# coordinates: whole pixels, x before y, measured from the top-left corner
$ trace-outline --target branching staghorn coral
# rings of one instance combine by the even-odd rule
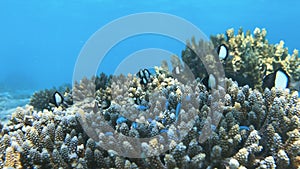
[[[215,36],[211,36],[211,42],[200,41],[198,44],[193,38],[190,43],[188,43],[186,48],[182,53],[182,59],[192,71],[196,77],[204,78],[206,71],[204,65],[200,58],[207,58],[207,53],[213,50],[222,44],[225,44],[229,50],[229,56],[223,63],[226,77],[231,78],[239,83],[240,86],[248,85],[252,88],[256,88],[262,91],[262,80],[264,76],[274,72],[277,68],[282,68],[296,81],[300,81],[300,65],[299,52],[295,49],[292,54],[288,54],[288,48],[284,47],[284,41],[281,41],[277,44],[270,44],[266,38],[267,34],[266,29],[262,29],[256,28],[252,35],[249,29],[246,34],[241,27],[235,35],[234,29],[228,29],[225,34],[219,34]]]
[[[298,167],[299,163],[299,117],[300,103],[297,92],[289,93],[288,89],[284,91],[273,89],[262,93],[247,86],[240,87],[230,79],[226,79],[226,88],[216,91],[225,98],[225,103],[221,109],[221,120],[218,126],[211,126],[212,133],[205,142],[200,142],[199,137],[206,133],[200,132],[208,121],[212,103],[211,100],[212,94],[206,90],[204,85],[196,80],[190,84],[182,84],[171,77],[166,78],[163,74],[158,73],[151,83],[148,88],[143,88],[133,76],[113,77],[111,85],[107,87],[115,89],[112,93],[112,105],[107,109],[95,109],[94,105],[98,102],[95,95],[75,102],[72,106],[64,110],[56,108],[52,111],[37,112],[31,105],[25,108],[19,108],[15,111],[10,120],[1,130],[0,151],[0,157],[1,166],[14,167],[20,165],[24,168],[147,168],[162,168],[224,168],[228,167],[235,168],[247,168]],[[179,98],[178,95],[188,94],[198,102],[198,107],[193,107],[194,104],[190,104],[187,110],[183,105],[180,115],[183,123],[174,125],[172,120],[166,122],[168,118],[172,119],[172,113]],[[105,150],[105,145],[114,147],[134,150],[136,144],[140,144],[145,156],[138,155],[143,159],[125,158],[117,153],[123,151]],[[149,100],[149,109],[135,114],[136,108],[132,96],[144,97],[149,92],[157,92],[158,96]],[[157,136],[161,131],[166,133],[165,137],[156,137],[147,142],[134,144],[124,136],[139,138]],[[188,132],[181,141],[176,142],[177,134],[176,130],[181,128],[188,126]],[[79,86],[94,86],[94,79],[84,79]],[[187,115],[187,111],[196,111],[196,118],[193,122]],[[105,123],[113,128],[112,133],[106,132],[98,127],[105,127]],[[150,124],[146,119],[147,116],[155,117],[156,115],[162,119],[153,120]],[[129,119],[117,124],[117,120],[121,115]],[[94,89],[89,87],[80,92],[90,94]],[[90,130],[96,135],[89,135],[89,126],[99,126],[94,130]],[[169,141],[168,147],[161,147],[160,141]],[[167,99],[171,107],[166,111],[161,111],[166,109],[164,104]],[[172,97],[164,100],[159,91]],[[140,124],[135,128],[132,124],[134,120]],[[116,132],[121,134],[115,138]],[[15,156],[14,162],[10,159]]]

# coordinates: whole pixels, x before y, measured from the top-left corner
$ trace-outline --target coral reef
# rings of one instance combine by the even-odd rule
[[[297,91],[286,89],[262,89],[261,85],[263,76],[280,67],[284,68],[294,80],[300,81],[300,63],[297,50],[290,56],[282,41],[277,45],[269,44],[266,38],[266,30],[257,28],[252,36],[249,31],[245,35],[241,28],[236,36],[232,28],[227,31],[226,36],[221,34],[211,38],[212,43],[201,41],[197,44],[193,38],[181,55],[186,65],[181,64],[178,57],[172,56],[171,61],[173,68],[173,72],[168,72],[169,68],[166,62],[162,62],[162,67],[155,67],[145,83],[141,83],[140,77],[133,75],[108,76],[104,74],[90,78],[83,78],[80,82],[76,82],[71,90],[64,89],[61,91],[70,103],[68,107],[56,107],[51,104],[54,89],[41,91],[34,94],[29,105],[24,108],[17,108],[6,124],[0,126],[0,168],[53,168],[57,169],[74,168],[80,169],[99,168],[118,168],[122,169],[145,168],[160,168],[164,169],[183,168],[197,169],[202,168],[238,169],[247,168],[288,168],[295,169],[300,167],[300,99]],[[218,82],[218,90],[209,90],[200,80],[207,76],[209,70],[218,69],[219,65],[215,63],[214,46],[224,44],[230,49],[230,58],[221,61],[225,69],[226,78]],[[196,57],[196,54],[204,58]],[[193,74],[192,79],[189,72]]]
[[[197,77],[203,78],[206,74],[206,71],[203,62],[199,57],[207,59],[207,53],[215,49],[214,47],[224,44],[228,47],[230,56],[224,61],[223,61],[226,77],[231,78],[239,83],[240,86],[248,85],[252,88],[256,88],[263,92],[262,85],[262,80],[264,76],[274,72],[277,68],[282,68],[296,81],[300,81],[300,65],[299,52],[295,49],[292,54],[288,54],[288,48],[284,47],[284,42],[280,40],[279,44],[270,44],[266,38],[267,32],[265,29],[256,28],[252,35],[249,29],[245,34],[242,28],[240,28],[237,34],[234,33],[234,29],[228,29],[225,34],[219,34],[215,36],[211,36],[211,42],[200,41],[198,44],[193,38],[191,43],[187,44],[186,48],[182,53],[182,58],[195,75]]]
[[[1,168],[101,168],[253,168],[295,168],[299,168],[300,136],[300,102],[297,91],[289,94],[290,90],[267,89],[262,93],[247,86],[241,86],[229,79],[225,79],[226,88],[215,91],[224,102],[220,109],[221,120],[218,126],[211,126],[211,133],[205,142],[200,141],[201,136],[206,134],[203,129],[207,123],[213,119],[210,115],[214,108],[215,103],[211,97],[217,96],[206,90],[206,87],[196,80],[189,84],[182,84],[172,77],[168,77],[156,67],[156,74],[147,86],[141,85],[136,77],[131,75],[125,76],[112,77],[110,85],[104,90],[115,89],[110,92],[112,103],[106,110],[96,106],[104,100],[96,100],[94,79],[84,79],[73,88],[72,92],[81,94],[83,98],[78,99],[74,104],[65,110],[56,107],[51,111],[46,110],[38,111],[32,106],[17,109],[13,114],[9,122],[3,126],[0,135],[0,164]],[[140,97],[148,108],[141,111],[134,102],[135,97]],[[153,138],[146,142],[138,142],[134,143],[124,136],[132,138]],[[143,159],[123,157],[127,151],[121,150],[131,150],[129,155],[134,155]],[[174,119],[179,102],[181,106],[178,122]],[[136,145],[140,146],[142,154],[134,154]],[[179,130],[185,131],[185,127],[188,132],[182,135]],[[195,118],[191,118],[190,112],[194,112]],[[188,102],[195,99],[197,104]],[[128,120],[118,119],[122,116]],[[161,144],[166,141],[170,144]]]

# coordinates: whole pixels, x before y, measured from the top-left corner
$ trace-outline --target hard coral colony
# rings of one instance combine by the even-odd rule
[[[162,68],[156,66],[154,74],[141,81],[140,77],[131,75],[125,76],[121,75],[108,77],[103,74],[98,78],[82,79],[80,83],[75,84],[72,90],[74,104],[67,108],[55,107],[41,111],[37,111],[34,106],[42,105],[35,101],[24,108],[19,108],[13,113],[9,122],[2,127],[0,145],[0,168],[141,168],[162,168],[166,169],[177,168],[228,168],[232,169],[243,168],[300,168],[300,102],[297,91],[272,88],[262,89],[263,76],[281,67],[295,80],[300,80],[300,61],[296,49],[291,56],[287,53],[287,49],[283,47],[283,42],[277,45],[268,44],[265,30],[256,29],[253,36],[248,31],[245,36],[241,28],[236,36],[231,28],[226,33],[226,39],[223,34],[212,38],[212,43],[202,42],[196,44],[193,40],[183,52],[182,58],[197,78],[204,78],[207,74],[202,63],[196,56],[195,51],[204,51],[196,54],[205,56],[214,46],[225,44],[230,52],[224,63],[226,78],[224,87],[219,86],[217,91],[211,91],[198,79],[194,80],[187,84],[182,83],[167,72],[167,65],[163,64]],[[138,144],[141,148],[142,154],[130,154],[143,159],[126,157],[118,153],[125,149],[133,150]],[[202,130],[216,117],[211,113],[216,110],[220,113],[216,114],[220,119],[219,125],[209,125],[209,130]],[[147,142],[138,142],[134,145],[126,137],[135,138],[154,138]],[[179,66],[183,69],[177,57],[172,58],[173,67]],[[108,131],[102,130],[107,124],[114,130]],[[209,135],[205,141],[199,140],[204,135]],[[187,132],[182,134],[179,130],[188,128]],[[105,147],[112,147],[115,149],[105,150]],[[47,108],[44,102],[41,107]],[[191,119],[190,113],[195,114]],[[171,144],[161,144],[167,142]]]

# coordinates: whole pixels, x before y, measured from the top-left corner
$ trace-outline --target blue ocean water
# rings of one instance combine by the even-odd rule
[[[120,17],[135,13],[146,12],[160,12],[172,14],[183,18],[193,23],[199,28],[208,36],[212,34],[224,33],[226,29],[243,27],[245,31],[249,29],[253,31],[257,27],[266,28],[268,32],[267,37],[271,43],[277,43],[281,40],[285,40],[285,45],[289,47],[289,51],[300,48],[299,43],[300,34],[299,30],[300,24],[299,20],[300,16],[299,9],[300,5],[300,1],[296,0],[283,1],[275,0],[233,0],[229,1],[219,0],[212,1],[208,0],[179,0],[175,1],[167,0],[136,1],[114,0],[75,0],[71,1],[53,0],[42,1],[36,0],[28,0],[24,1],[14,0],[0,0],[0,17],[1,21],[0,32],[0,91],[5,92],[9,91],[22,90],[26,91],[30,93],[35,90],[48,88],[66,83],[71,83],[75,63],[81,49],[91,35],[106,24]],[[108,73],[113,73],[114,69],[122,58],[138,50],[145,48],[161,48],[170,51],[175,54],[180,55],[184,45],[169,38],[149,35],[129,38],[112,49],[107,55],[99,70]]]

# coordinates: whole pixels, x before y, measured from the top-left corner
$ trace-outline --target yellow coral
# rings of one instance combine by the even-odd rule
[[[225,39],[223,34],[212,37],[212,41],[215,46],[222,44],[226,44],[228,46],[230,54],[233,57],[226,60],[225,69],[225,73],[227,77],[230,77],[237,81],[241,85],[247,84],[251,87],[261,89],[263,77],[268,74],[272,73],[279,68],[283,68],[294,80],[299,81],[300,79],[300,60],[298,56],[298,50],[294,50],[292,55],[288,54],[288,49],[284,45],[284,41],[281,40],[278,44],[274,45],[273,44],[269,44],[266,38],[267,33],[266,29],[255,28],[253,33],[253,37],[249,30],[245,35],[241,27],[236,35],[234,33],[234,29],[228,29],[226,32],[227,39]]]
[[[296,156],[293,160],[292,163],[295,168],[300,168],[300,156]]]
[[[149,145],[154,148],[157,147],[158,143],[158,142],[157,138],[153,138],[153,139],[149,141]]]
[[[8,167],[13,167],[17,169],[21,169],[22,167],[20,160],[20,154],[19,152],[15,152],[14,148],[12,147],[8,147],[6,150],[5,158],[4,167],[10,168]]]

